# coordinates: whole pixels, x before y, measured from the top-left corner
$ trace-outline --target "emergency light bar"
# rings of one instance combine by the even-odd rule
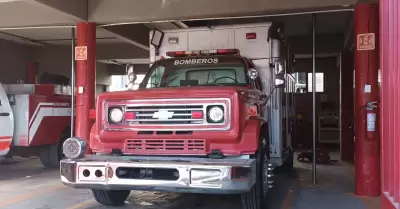
[[[217,49],[213,50],[206,50],[188,51],[171,51],[166,53],[167,56],[172,57],[187,57],[191,56],[210,55],[239,55],[240,53],[241,52],[237,49]]]

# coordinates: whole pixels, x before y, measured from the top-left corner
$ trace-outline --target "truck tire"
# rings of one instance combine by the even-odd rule
[[[269,144],[268,137],[261,137],[260,142],[259,149],[255,155],[256,161],[256,182],[251,189],[251,190],[241,195],[242,205],[242,209],[266,209],[267,196],[269,188],[269,184],[270,178],[267,176],[269,175],[268,166],[270,158]]]
[[[44,146],[40,148],[40,152],[39,157],[42,164],[45,168],[52,168],[50,152],[50,146],[52,145],[47,145],[45,146]]]
[[[44,167],[49,168],[59,168],[60,164],[60,160],[63,159],[63,155],[62,146],[63,142],[70,136],[68,130],[65,130],[61,135],[58,144],[48,145],[42,147],[40,151],[40,155],[39,157],[41,162]]]
[[[289,156],[288,158],[284,163],[283,167],[284,171],[289,172],[293,170],[294,158],[293,149],[290,149]]]
[[[110,206],[119,206],[124,205],[125,200],[127,199],[130,193],[130,190],[98,190],[94,189],[93,188],[92,193],[94,197],[97,202],[103,205]]]

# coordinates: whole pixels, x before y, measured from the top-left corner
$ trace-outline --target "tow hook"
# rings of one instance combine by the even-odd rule
[[[221,151],[219,150],[212,150],[210,155],[209,153],[209,157],[213,159],[220,159],[224,158],[224,157]]]

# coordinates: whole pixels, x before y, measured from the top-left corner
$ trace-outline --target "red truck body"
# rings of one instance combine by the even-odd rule
[[[97,111],[96,122],[91,132],[90,147],[94,152],[105,153],[110,153],[112,149],[120,149],[123,153],[145,155],[206,155],[211,153],[211,150],[219,150],[226,155],[231,155],[254,154],[257,149],[260,121],[247,120],[246,101],[240,98],[239,93],[242,89],[234,87],[205,87],[187,88],[146,89],[139,91],[131,91],[106,93],[99,96],[97,102],[97,108],[107,109],[107,107],[134,105],[144,106],[149,103],[153,106],[158,105],[166,107],[179,103],[183,107],[188,104],[192,105],[218,102],[226,104],[228,115],[227,119],[228,123],[223,125],[196,125],[190,126],[191,132],[186,126],[176,127],[175,125],[139,124],[135,125],[129,124],[121,124],[115,125],[107,123],[107,113],[103,111]],[[216,98],[231,98],[229,100]]]

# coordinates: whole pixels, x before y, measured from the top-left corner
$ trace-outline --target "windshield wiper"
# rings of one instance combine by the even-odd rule
[[[198,86],[214,86],[212,85],[220,86],[224,86],[226,85],[215,83],[205,83],[207,84],[202,84]]]
[[[163,84],[163,86],[168,84],[178,78],[180,76],[177,76],[167,81],[163,82],[162,86]]]

